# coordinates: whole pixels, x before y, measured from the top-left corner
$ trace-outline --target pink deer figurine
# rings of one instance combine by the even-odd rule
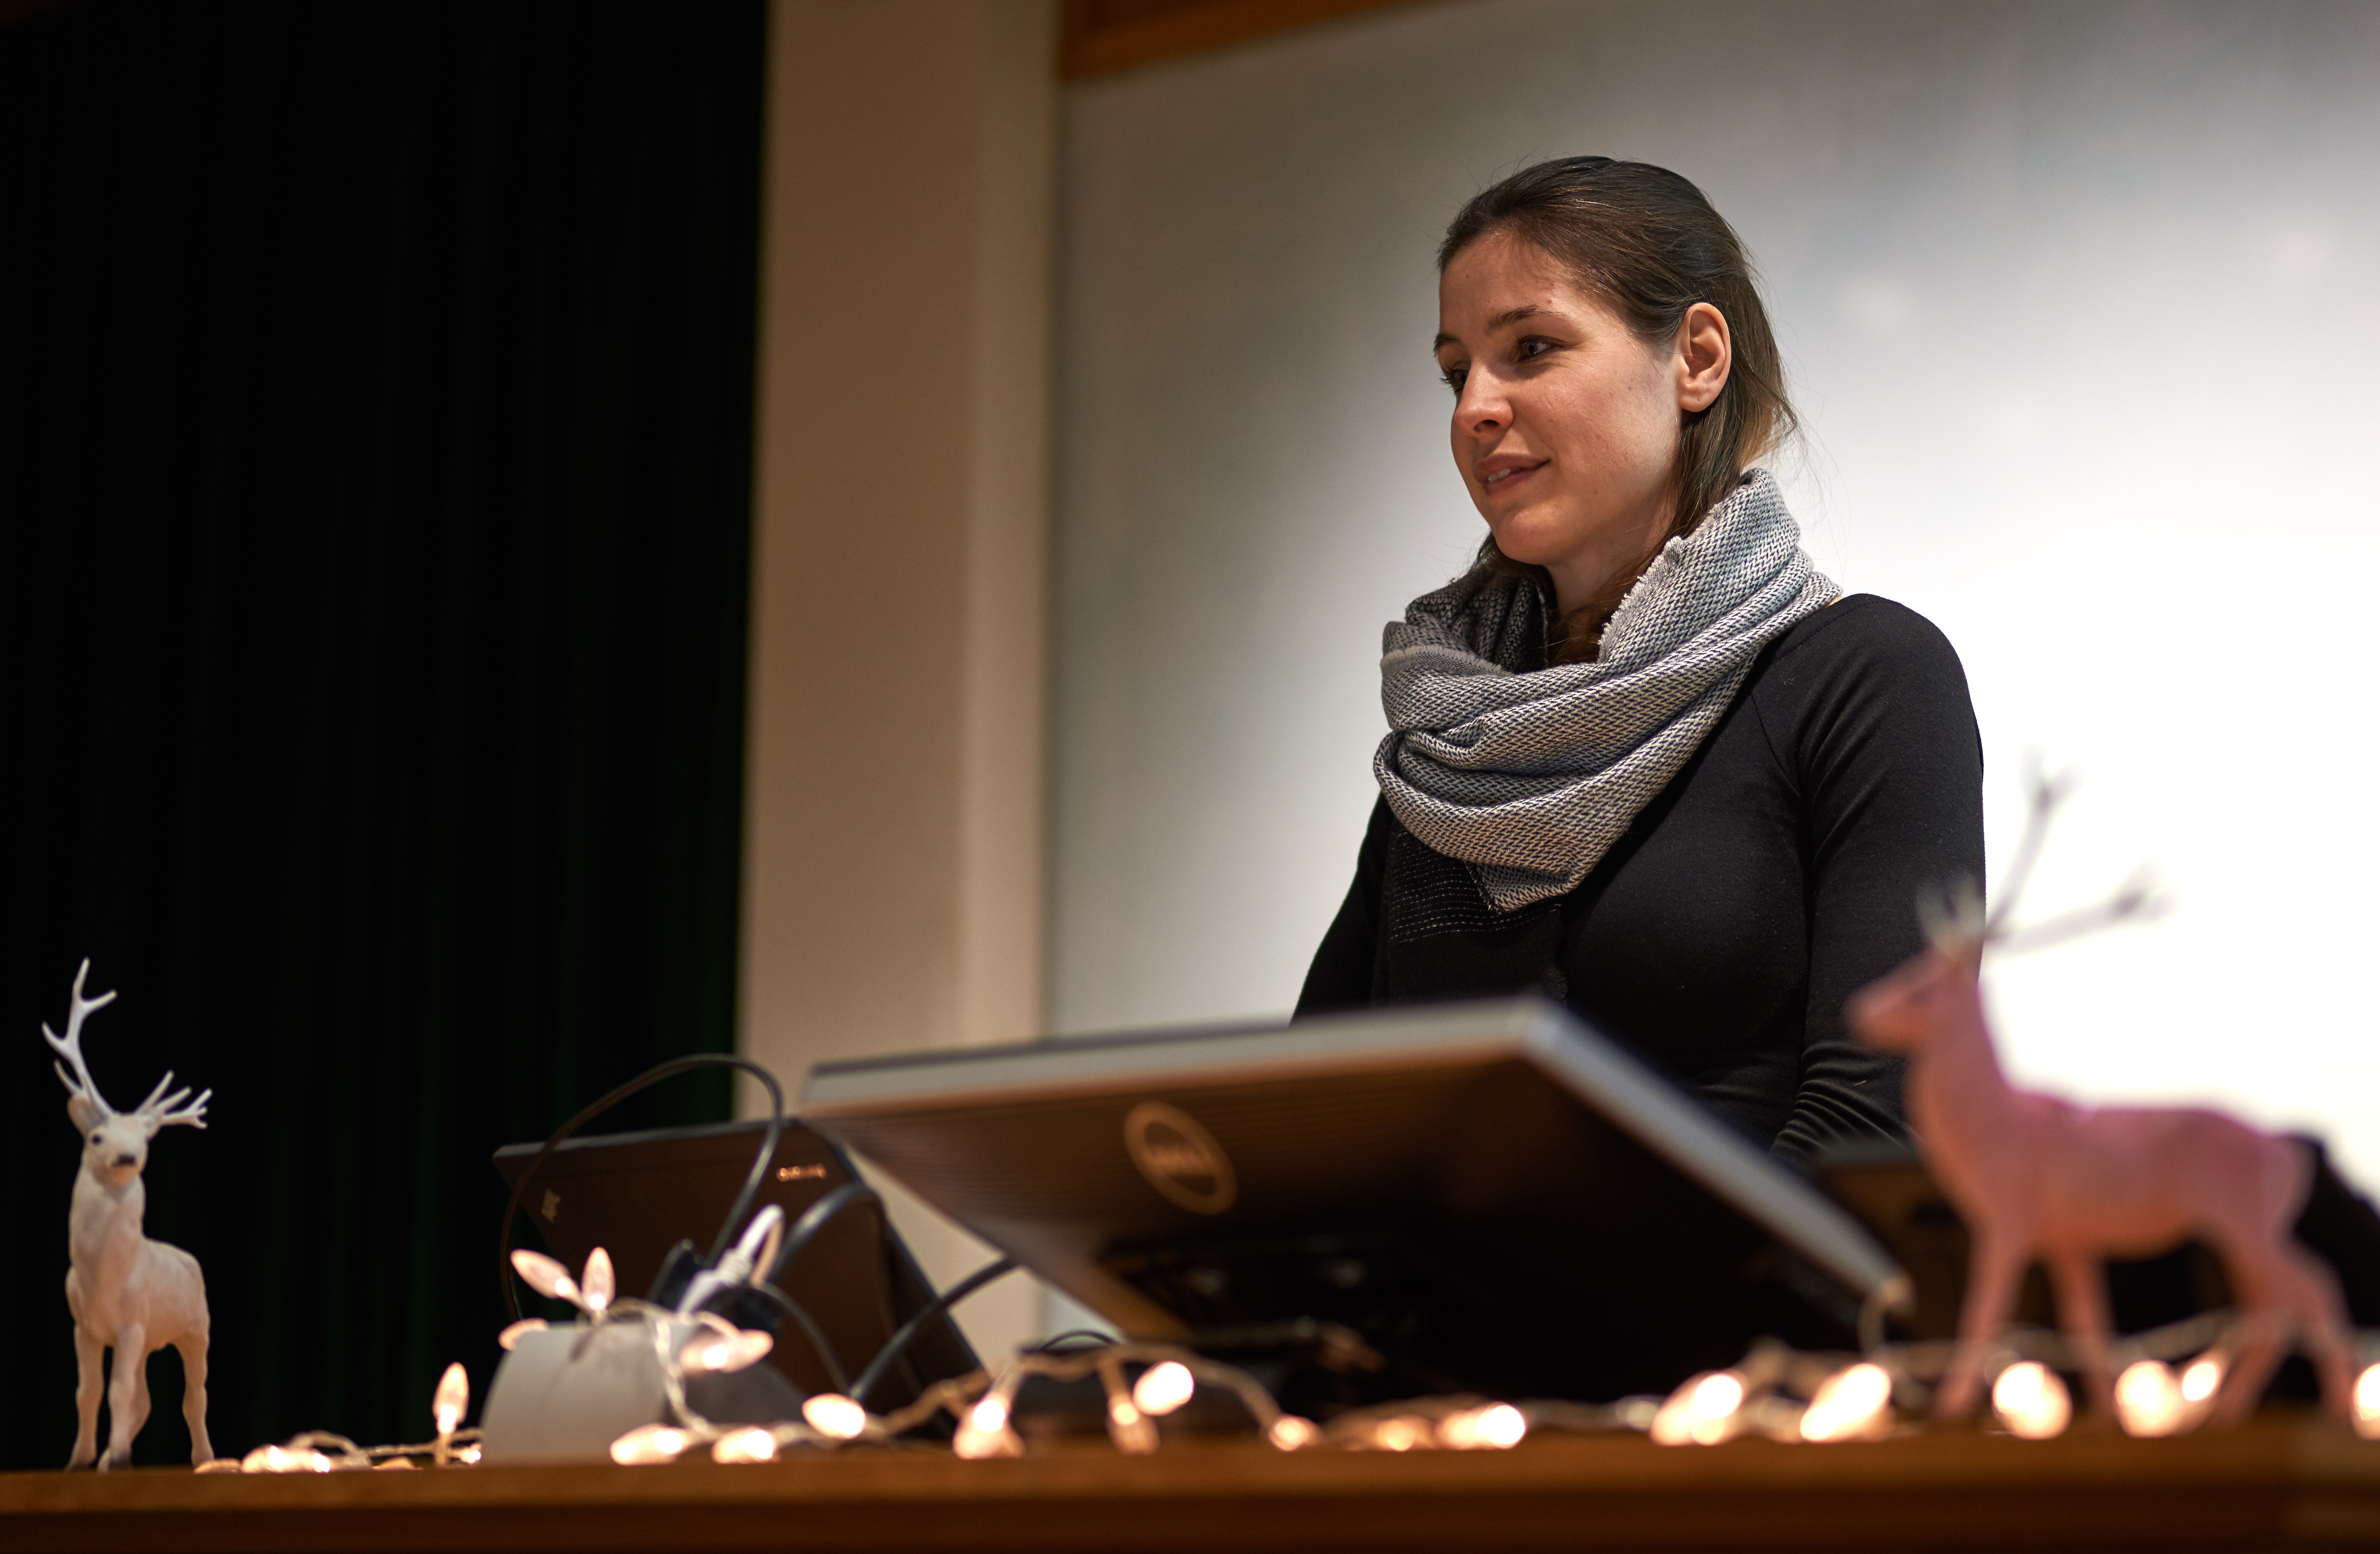
[[[83,997],[87,959],[75,978],[65,1037],[42,1032],[65,1062],[53,1063],[69,1094],[68,1115],[83,1137],[81,1166],[72,1192],[68,1236],[70,1261],[65,1290],[77,1330],[79,1429],[68,1467],[89,1467],[97,1453],[95,1435],[104,1350],[115,1349],[113,1374],[105,1382],[112,1424],[102,1470],[128,1465],[132,1443],[151,1410],[146,1372],[149,1355],[170,1343],[179,1350],[184,1365],[184,1412],[196,1464],[212,1458],[206,1425],[209,1315],[200,1264],[186,1251],[144,1236],[145,1168],[150,1142],[164,1125],[202,1128],[211,1090],[191,1100],[188,1087],[167,1095],[174,1075],[169,1071],[140,1107],[118,1113],[102,1097],[80,1050],[83,1022],[115,996]]]
[[[1982,1002],[1978,971],[1985,944],[2010,938],[2005,925],[2064,786],[2036,780],[2031,818],[2003,902],[1987,922],[1971,883],[1949,910],[1921,903],[1932,947],[1852,997],[1846,1012],[1851,1029],[1871,1046],[1909,1055],[1909,1116],[1930,1169],[1971,1231],[1971,1267],[1953,1358],[1935,1398],[1937,1417],[1964,1418],[1974,1407],[1989,1347],[2010,1319],[2021,1278],[2035,1257],[2045,1265],[2093,1407],[2106,1417],[2113,1399],[2103,1258],[2153,1257],[2195,1237],[2220,1255],[2243,1317],[2235,1333],[2240,1345],[2209,1417],[2233,1423],[2253,1409],[2289,1340],[2302,1341],[2315,1362],[2326,1408],[2345,1417],[2350,1391],[2348,1335],[2336,1277],[2294,1241],[2291,1227],[2311,1186],[2311,1154],[2302,1145],[2260,1133],[2220,1112],[2199,1109],[2090,1108],[2010,1087],[1998,1065]],[[2150,904],[2148,890],[2135,881],[2110,901],[2039,925],[2021,937],[2030,946],[2131,916]]]

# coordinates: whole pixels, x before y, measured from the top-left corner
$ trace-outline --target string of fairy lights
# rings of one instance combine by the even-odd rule
[[[576,1329],[640,1324],[662,1371],[667,1417],[631,1429],[611,1443],[610,1457],[622,1465],[655,1465],[704,1455],[720,1463],[750,1463],[892,1443],[941,1413],[953,1420],[950,1450],[962,1460],[1026,1455],[1016,1404],[1026,1381],[1099,1379],[1105,1393],[1105,1432],[1119,1453],[1146,1456],[1163,1444],[1158,1422],[1184,1409],[1204,1388],[1234,1397],[1261,1439],[1279,1451],[1510,1450],[1535,1433],[1639,1431],[1663,1446],[1711,1446],[1747,1437],[1810,1445],[1874,1440],[1921,1430],[1933,1389],[1951,1362],[1949,1342],[1881,1342],[1871,1326],[1863,1354],[1812,1354],[1764,1340],[1733,1366],[1690,1377],[1666,1397],[1629,1397],[1608,1404],[1431,1396],[1342,1413],[1323,1423],[1289,1413],[1248,1373],[1175,1345],[1125,1340],[1062,1353],[1023,1352],[1003,1366],[938,1382],[905,1406],[880,1415],[844,1392],[809,1395],[798,1418],[761,1424],[711,1422],[688,1403],[686,1379],[706,1372],[734,1373],[767,1358],[775,1340],[708,1312],[682,1313],[616,1295],[610,1259],[599,1247],[575,1279],[557,1260],[522,1249],[512,1262],[532,1289],[577,1307]],[[2117,1424],[2133,1438],[2184,1435],[2206,1423],[2235,1359],[2259,1333],[2236,1313],[2213,1312],[2110,1342]],[[478,1432],[461,1427],[469,1395],[464,1367],[450,1365],[433,1394],[434,1440],[415,1445],[364,1448],[328,1432],[312,1432],[199,1470],[279,1473],[472,1466],[481,1460]],[[2008,1436],[2039,1441],[2064,1434],[2076,1413],[2062,1373],[2079,1368],[2064,1339],[2044,1329],[2010,1328],[1985,1366],[1994,1424]],[[2363,1363],[2353,1386],[2350,1422],[2359,1437],[2380,1439],[2380,1363]],[[506,1350],[550,1323],[527,1317],[499,1334]],[[2380,1350],[2380,1335],[2363,1335],[2363,1359]]]
[[[218,1458],[196,1467],[199,1473],[322,1473],[360,1470],[410,1470],[424,1467],[475,1466],[480,1460],[480,1430],[460,1427],[469,1397],[468,1373],[459,1362],[448,1365],[433,1392],[432,1415],[437,1436],[431,1441],[410,1445],[360,1446],[347,1438],[329,1431],[307,1431],[284,1443],[263,1445],[238,1458]]]

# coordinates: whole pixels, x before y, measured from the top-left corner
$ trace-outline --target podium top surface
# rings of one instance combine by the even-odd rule
[[[281,1476],[195,1475],[185,1470],[0,1475],[0,1546],[13,1554],[169,1548],[273,1550],[829,1550],[1353,1549],[2036,1548],[2260,1549],[2380,1544],[2380,1446],[2302,1415],[2268,1415],[2238,1431],[2145,1441],[2086,1430],[2038,1444],[1965,1431],[1937,1431],[1871,1444],[1811,1447],[1744,1440],[1713,1448],[1661,1448],[1638,1436],[1542,1436],[1510,1452],[1275,1452],[1245,1438],[1170,1442],[1154,1457],[1120,1457],[1103,1440],[1058,1442],[1016,1461],[962,1462],[942,1451],[848,1451],[754,1466],[495,1468]]]

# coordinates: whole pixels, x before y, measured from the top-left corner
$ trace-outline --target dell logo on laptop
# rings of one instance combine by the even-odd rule
[[[1219,1144],[1203,1127],[1181,1110],[1162,1102],[1148,1101],[1135,1105],[1124,1118],[1123,1138],[1131,1159],[1145,1179],[1164,1196],[1181,1207],[1201,1214],[1221,1214],[1232,1206],[1238,1189],[1232,1164]]]

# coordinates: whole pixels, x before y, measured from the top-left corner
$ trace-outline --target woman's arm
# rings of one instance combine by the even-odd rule
[[[1313,959],[1293,1017],[1368,1006],[1372,1001],[1378,923],[1390,815],[1384,800],[1377,799],[1359,854],[1355,878]]]
[[[1929,621],[1889,601],[1860,596],[1827,611],[1857,613],[1826,624],[1800,651],[1779,661],[1755,703],[1778,756],[1801,784],[1810,910],[1809,977],[1800,1081],[1791,1114],[1772,1147],[1777,1156],[1803,1168],[1834,1139],[1902,1134],[1901,1062],[1858,1044],[1843,1027],[1843,1005],[1852,993],[1924,947],[1914,904],[1921,891],[1983,876],[1982,750],[1963,671],[1950,643]]]

